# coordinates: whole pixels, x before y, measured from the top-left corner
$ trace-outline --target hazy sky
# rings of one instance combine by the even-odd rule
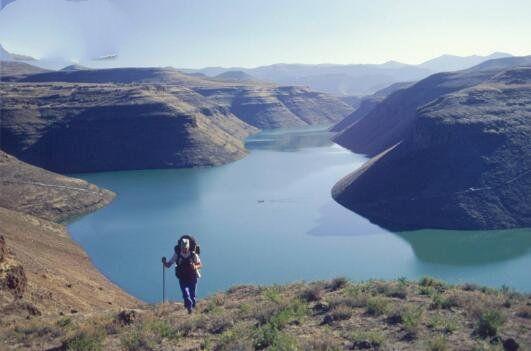
[[[0,43],[12,52],[40,57],[58,57],[85,62],[95,57],[117,53],[118,58],[105,64],[116,66],[162,66],[169,65],[179,67],[228,66],[256,66],[281,62],[294,63],[380,63],[391,59],[407,63],[418,63],[445,53],[460,55],[487,54],[498,50],[518,55],[531,54],[531,0],[436,0],[207,0],[16,0],[0,10]]]

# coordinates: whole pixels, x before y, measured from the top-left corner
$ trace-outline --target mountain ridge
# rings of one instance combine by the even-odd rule
[[[471,69],[452,76],[436,75],[418,83],[423,89],[414,86],[404,90],[416,94],[421,93],[431,98],[419,105],[406,127],[400,125],[401,131],[386,135],[389,139],[381,146],[369,150],[373,157],[361,168],[339,181],[332,190],[333,198],[344,206],[362,215],[377,224],[392,230],[411,230],[423,228],[460,229],[493,229],[531,227],[531,191],[531,166],[530,162],[531,115],[526,107],[531,104],[531,57],[513,60],[513,62],[529,62],[529,66],[495,70],[483,70],[494,66],[500,68],[500,62],[490,63],[479,69]],[[346,130],[356,129],[356,134],[339,134],[341,141],[361,135],[372,138],[361,123],[366,119],[369,123],[373,117],[380,128],[386,128],[387,118],[377,118],[372,112]],[[415,96],[398,92],[386,99],[407,104],[416,100]],[[424,88],[433,83],[438,95],[426,95]],[[386,105],[386,111],[397,111],[392,105]],[[453,88],[439,88],[446,84]],[[382,109],[374,108],[379,114]]]

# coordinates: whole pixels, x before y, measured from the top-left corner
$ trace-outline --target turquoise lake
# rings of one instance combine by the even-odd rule
[[[162,277],[161,256],[172,256],[173,246],[182,233],[191,233],[200,240],[204,266],[198,292],[202,297],[238,284],[271,284],[345,276],[357,281],[378,278],[392,279],[400,277],[417,279],[428,274],[454,283],[471,282],[496,287],[507,285],[520,291],[531,292],[531,229],[496,231],[459,231],[427,230],[393,233],[379,227],[334,202],[330,194],[331,187],[341,178],[360,166],[366,159],[329,142],[330,134],[323,129],[309,129],[263,132],[248,139],[247,144],[250,153],[246,158],[224,166],[211,168],[111,172],[74,175],[118,193],[116,199],[107,207],[80,218],[68,225],[74,239],[87,251],[93,262],[107,277],[131,294],[147,302],[159,302],[162,296]],[[167,296],[174,300],[179,299],[177,283],[172,270],[166,270]]]

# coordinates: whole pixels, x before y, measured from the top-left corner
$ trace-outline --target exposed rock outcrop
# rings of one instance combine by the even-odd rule
[[[242,139],[258,130],[243,122],[228,111],[189,89],[173,86],[47,83],[41,84],[5,83],[1,91],[3,121],[1,127],[2,149],[28,163],[62,173],[133,169],[170,168],[219,165],[239,159],[247,154]]]
[[[480,84],[441,96],[417,110],[410,122],[409,133],[401,135],[400,140],[392,138],[380,143],[380,147],[392,141],[397,143],[376,156],[357,171],[338,182],[332,192],[338,202],[378,224],[394,230],[428,228],[471,229],[486,229],[524,227],[531,227],[531,109],[531,66],[495,72],[490,69],[486,75],[475,70],[460,73],[459,81],[471,82],[483,77]],[[429,77],[427,81],[439,80],[438,87],[461,86],[453,77],[446,81],[441,80],[443,76]],[[420,94],[419,87],[415,85],[409,93]],[[387,99],[393,101],[396,95],[404,95],[399,92]],[[409,105],[412,101],[404,100],[403,105]],[[432,95],[428,90],[424,95]]]
[[[5,238],[0,232],[0,321],[2,321],[3,315],[15,313],[17,315],[21,314],[17,309],[13,309],[12,306],[19,303],[27,289],[27,280],[26,275],[22,266],[13,256],[7,246]],[[11,311],[6,311],[5,308],[13,310]]]
[[[339,99],[323,93],[317,93],[303,87],[283,87],[263,82],[245,80],[222,80],[215,78],[209,78],[183,73],[171,67],[161,68],[153,67],[149,68],[126,68],[102,69],[47,72],[26,77],[22,81],[29,82],[62,82],[95,83],[134,84],[161,84],[187,88],[199,93],[226,107],[240,119],[258,128],[267,129],[298,126],[312,124],[327,124],[336,123],[353,111],[352,107]]]
[[[335,123],[354,110],[348,105],[338,99],[322,93],[312,92],[306,88],[298,87],[280,87],[259,85],[256,86],[199,87],[196,91],[228,109],[239,118],[249,124],[261,129],[268,129],[314,125],[323,125]]]
[[[271,84],[254,82],[226,82],[184,74],[172,68],[130,68],[85,70],[77,69],[57,71],[31,75],[24,78],[15,77],[0,86],[0,97],[3,101],[0,111],[3,121],[1,127],[1,149],[28,163],[58,172],[83,172],[134,169],[173,168],[220,165],[239,159],[246,155],[243,139],[261,129],[335,123],[354,110],[347,104],[331,96],[296,87],[279,87]]]

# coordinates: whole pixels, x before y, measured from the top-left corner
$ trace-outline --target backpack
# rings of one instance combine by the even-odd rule
[[[176,265],[175,269],[175,273],[178,279],[192,280],[198,278],[198,274],[197,270],[191,268],[191,264],[195,254],[200,254],[200,247],[196,239],[189,235],[183,235],[179,240],[177,245],[173,248],[177,257]],[[186,259],[188,262],[179,262],[181,258],[180,251],[180,247],[183,239],[188,239],[190,243],[190,257]]]
[[[198,241],[193,237],[189,235],[183,235],[179,240],[177,244],[174,248],[174,251],[178,256],[180,252],[180,246],[182,242],[183,239],[188,239],[190,243],[190,251],[195,253],[199,255],[200,253],[200,247]]]

